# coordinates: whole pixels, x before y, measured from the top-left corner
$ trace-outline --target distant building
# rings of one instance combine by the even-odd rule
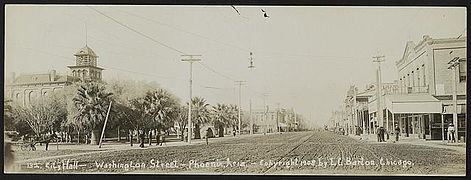
[[[27,105],[34,99],[48,95],[50,92],[54,92],[72,84],[76,82],[85,81],[101,81],[103,68],[97,67],[97,56],[93,50],[87,46],[84,47],[74,54],[76,58],[76,66],[69,66],[72,73],[71,75],[61,75],[56,73],[56,70],[51,70],[50,73],[38,74],[21,74],[17,76],[13,73],[6,82],[5,91],[5,97],[10,99],[23,105]]]
[[[277,132],[277,128],[279,128],[281,132],[296,131],[299,125],[296,116],[293,110],[285,109],[282,108],[278,109],[269,109],[268,107],[265,109],[252,109],[252,116],[254,127],[254,133],[268,133]],[[277,125],[278,122],[278,127]]]

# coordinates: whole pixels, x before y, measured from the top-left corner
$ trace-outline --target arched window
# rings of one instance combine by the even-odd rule
[[[32,91],[30,93],[29,91],[28,98],[28,103],[32,103],[31,102],[35,97],[35,93],[36,92]]]

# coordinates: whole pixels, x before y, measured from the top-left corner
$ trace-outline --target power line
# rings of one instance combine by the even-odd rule
[[[204,63],[202,62],[197,62],[207,69],[227,79],[232,81],[236,81],[236,80],[219,72],[210,67]]]
[[[184,55],[186,53],[182,51],[172,47],[157,40],[135,29],[121,22],[110,16],[109,16],[102,12],[92,7],[88,6],[86,7],[88,7],[100,14],[106,17],[124,27],[148,39],[152,41],[168,48],[179,53]],[[245,49],[225,43],[211,39],[201,35],[184,30],[178,28],[174,28],[187,33],[192,34],[199,37],[216,42],[217,42],[230,46],[234,47],[241,50],[245,50]],[[215,70],[206,64],[202,62],[197,62],[207,69],[227,79],[232,81],[236,81],[236,80]],[[172,27],[171,26],[165,23],[159,23],[161,24],[165,24],[170,27]],[[139,72],[134,72],[134,73],[138,73],[143,74]],[[150,21],[156,22],[158,22],[154,20]],[[129,72],[131,72],[128,70],[124,70]],[[145,18],[146,19],[150,20],[151,19]]]
[[[137,14],[122,10],[114,8],[112,8],[117,10],[132,16],[144,19],[158,24],[163,25],[176,30],[192,35],[196,36],[200,38],[208,40],[213,42],[222,44],[226,46],[232,47],[234,48],[245,52],[250,50],[241,47],[224,42],[207,37],[197,33],[191,32],[173,25],[169,24],[146,17],[138,15]]]
[[[88,6],[86,7],[88,7],[100,14],[106,17],[124,27],[146,38],[167,48],[177,52],[181,54],[186,54],[186,53],[182,51],[172,47],[153,38],[131,27],[121,22],[110,16],[109,16],[102,12],[92,7]]]
[[[186,54],[186,53],[170,46],[158,41],[151,37],[133,28],[132,28],[125,24],[121,22],[110,16],[109,16],[102,12],[92,7],[88,6],[86,6],[92,9],[98,13],[112,20],[122,26],[134,32],[151,40],[172,50],[173,50],[182,54]],[[201,62],[197,62],[201,64],[206,68],[215,73],[232,81],[236,81],[234,79],[219,72],[218,72],[212,68],[205,64]]]

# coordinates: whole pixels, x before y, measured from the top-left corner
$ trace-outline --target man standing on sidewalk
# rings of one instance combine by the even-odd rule
[[[399,139],[400,129],[397,124],[395,127],[395,136],[397,138],[395,138],[397,142]]]
[[[455,140],[454,133],[455,129],[453,124],[451,122],[448,127],[448,142],[456,142]]]
[[[210,130],[212,129],[208,128],[207,127],[206,134],[206,144],[209,145],[209,138],[211,137]]]
[[[380,142],[381,142],[381,129],[382,128],[378,127],[376,132],[377,136],[377,141]]]
[[[145,135],[143,131],[141,131],[139,136],[140,138],[140,147],[143,148],[144,148],[144,145]]]

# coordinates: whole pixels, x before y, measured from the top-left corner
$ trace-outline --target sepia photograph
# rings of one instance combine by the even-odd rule
[[[465,176],[467,172],[466,162],[467,118],[467,10],[465,6],[298,6],[250,5],[170,5],[6,4],[4,10],[4,100],[3,104],[4,146],[4,174],[69,174],[232,175],[345,176]]]

